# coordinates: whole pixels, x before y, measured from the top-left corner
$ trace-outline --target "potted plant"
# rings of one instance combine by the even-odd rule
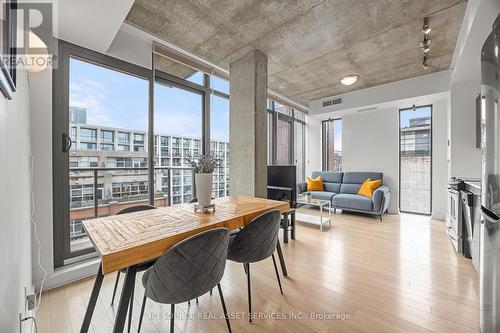
[[[304,198],[306,202],[310,202],[312,198],[312,193],[310,192],[305,192],[304,194]]]
[[[213,177],[214,169],[220,166],[220,159],[216,157],[209,154],[199,156],[195,157],[186,157],[186,164],[193,168],[193,172],[195,173],[195,183],[197,200],[199,205],[205,207],[211,204]]]

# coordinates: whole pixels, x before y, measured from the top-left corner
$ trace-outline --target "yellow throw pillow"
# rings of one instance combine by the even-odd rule
[[[324,189],[321,176],[316,177],[318,178],[313,179],[309,177],[306,177],[307,187],[307,191],[324,191]]]
[[[361,195],[372,198],[374,192],[377,188],[381,186],[382,182],[380,179],[372,181],[369,177],[361,186],[358,192],[358,195]]]

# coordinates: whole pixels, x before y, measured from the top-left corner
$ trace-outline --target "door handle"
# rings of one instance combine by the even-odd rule
[[[71,149],[72,145],[72,140],[70,136],[68,134],[64,133],[62,135],[62,152],[67,152]]]

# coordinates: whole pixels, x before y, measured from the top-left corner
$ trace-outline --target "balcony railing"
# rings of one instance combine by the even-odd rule
[[[111,190],[111,199],[109,200],[103,198],[99,199],[99,188],[98,181],[99,177],[103,177],[106,175],[99,175],[104,172],[112,173],[110,172],[124,171],[124,174],[115,175],[111,175],[111,177],[116,176],[130,177],[143,175],[147,175],[148,167],[79,167],[75,168],[69,168],[71,178],[80,178],[90,176],[93,178],[93,203],[94,217],[98,217],[99,213],[100,199],[102,207],[104,203],[109,205],[109,201],[116,201],[121,202],[117,198],[113,198],[113,193]],[[194,184],[194,173],[192,168],[188,167],[179,167],[157,166],[153,170],[158,171],[167,172],[167,193],[158,191],[155,190],[155,184],[148,184],[149,189],[155,191],[155,199],[168,197],[167,203],[169,206],[173,204],[171,195],[173,192],[173,186],[172,182],[174,170],[185,171],[191,171],[191,184]],[[139,194],[133,198],[142,201],[147,201],[147,195]],[[195,189],[193,185],[190,195],[195,196]],[[82,175],[82,173],[87,173],[91,173],[91,175]],[[100,197],[105,197],[102,193]]]

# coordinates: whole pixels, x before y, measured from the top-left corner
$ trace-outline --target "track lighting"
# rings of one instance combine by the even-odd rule
[[[431,43],[431,39],[429,39],[429,34],[431,30],[431,29],[429,25],[429,18],[425,17],[423,21],[423,24],[422,31],[424,35],[423,40],[419,45],[423,52],[423,56],[422,65],[423,69],[426,70],[429,68],[428,59],[428,54],[430,50]]]
[[[429,25],[428,20],[429,22],[429,18],[427,17],[424,18],[424,19],[422,31],[425,34],[423,35],[428,35],[431,31],[432,30]]]
[[[424,53],[425,53],[429,52],[431,43],[431,40],[427,38],[427,35],[424,35],[424,40],[420,43],[420,47],[421,47]]]
[[[423,69],[427,70],[429,68],[427,54],[424,54],[422,65]]]

